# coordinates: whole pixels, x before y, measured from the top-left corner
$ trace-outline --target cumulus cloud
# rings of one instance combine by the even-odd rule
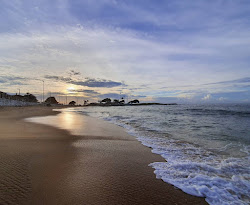
[[[211,94],[208,94],[201,99],[205,101],[211,100],[212,97]]]

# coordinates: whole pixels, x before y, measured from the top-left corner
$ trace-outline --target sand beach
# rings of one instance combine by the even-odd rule
[[[140,144],[134,137],[127,134],[122,128],[104,121],[85,116],[81,122],[75,119],[76,115],[64,117],[59,111],[53,111],[51,107],[0,107],[0,204],[109,204],[206,204],[204,199],[188,195],[172,186],[155,177],[153,168],[148,166],[151,163],[165,160],[158,155],[152,154],[150,149]],[[62,120],[59,127],[54,127],[43,124],[33,123],[23,119],[38,116],[58,116],[57,120]],[[81,127],[81,135],[70,131],[70,127]],[[52,119],[53,123],[59,122]],[[67,117],[71,121],[67,121]]]

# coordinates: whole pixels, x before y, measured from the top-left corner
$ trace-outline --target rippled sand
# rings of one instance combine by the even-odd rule
[[[98,125],[95,130],[100,130],[92,135],[87,131],[88,135],[82,136],[77,136],[71,135],[68,131],[44,125],[27,122],[21,119],[28,117],[37,116],[54,115],[58,113],[52,112],[51,108],[37,107],[27,107],[25,108],[0,108],[0,204],[117,204],[206,204],[203,198],[199,198],[190,196],[160,180],[155,178],[152,168],[147,165],[152,162],[164,160],[159,156],[152,154],[149,148],[144,147],[133,137],[128,135],[118,127],[114,128],[108,126],[100,121],[93,123],[93,119],[85,120],[85,128],[92,127]],[[96,133],[100,133],[102,130],[106,130],[104,136],[99,136]],[[107,134],[108,129],[112,135]]]

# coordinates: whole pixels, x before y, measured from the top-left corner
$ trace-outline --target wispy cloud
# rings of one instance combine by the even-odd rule
[[[89,87],[99,87],[110,88],[119,86],[124,85],[120,82],[117,82],[109,80],[97,79],[88,79],[84,81],[71,81],[70,83],[75,85],[79,85]]]
[[[77,76],[81,75],[81,72],[73,70],[72,68],[69,72],[68,70],[68,74],[71,76]]]
[[[96,97],[98,97],[102,99],[102,98],[106,98],[119,99],[122,97],[127,97],[127,95],[123,95],[116,93],[104,93],[106,94],[101,94]]]
[[[204,84],[205,85],[221,84],[226,84],[241,83],[250,83],[250,77],[244,77],[246,78],[236,79],[237,80],[224,81],[212,83]]]
[[[82,81],[80,80],[75,80],[70,77],[56,76],[45,75],[44,77],[47,79],[50,79],[58,81],[62,81],[70,84],[82,86],[91,87],[101,87],[110,88],[120,86],[125,84],[121,82],[117,82],[109,80],[101,79],[85,78],[86,79]]]
[[[84,86],[89,87],[103,87],[110,88],[120,86],[124,84],[120,82],[111,81],[111,80],[95,79],[88,79],[84,81],[71,81],[70,83],[72,84]]]
[[[5,85],[6,86],[21,85],[27,85],[28,83],[27,81],[31,80],[29,79],[31,78],[23,77],[16,76],[10,75],[12,76],[0,76],[0,83]]]
[[[56,76],[45,75],[44,78],[51,80],[61,81],[65,82],[69,82],[68,83],[72,81],[72,79],[70,77]]]
[[[83,94],[92,95],[99,95],[100,93],[93,90],[77,89],[79,90],[73,90],[76,92],[85,93]]]
[[[80,0],[70,1],[66,0],[54,1],[45,0],[29,1],[14,1],[2,0],[0,10],[0,69],[9,75],[27,76],[26,80],[19,79],[7,80],[13,84],[17,83],[32,84],[33,92],[40,92],[33,79],[41,79],[44,75],[46,88],[61,92],[70,84],[76,86],[78,90],[82,87],[95,88],[97,93],[118,93],[122,90],[124,94],[150,96],[146,99],[158,98],[170,100],[166,97],[188,98],[196,96],[200,100],[208,94],[222,93],[224,91],[229,93],[236,92],[249,92],[249,77],[250,29],[250,1],[222,1],[218,0],[206,1],[199,0],[190,2],[182,1],[168,1],[140,0],[136,1],[102,0],[84,1]],[[2,85],[6,84],[6,79],[0,79]],[[28,89],[28,86],[23,85],[24,89]]]

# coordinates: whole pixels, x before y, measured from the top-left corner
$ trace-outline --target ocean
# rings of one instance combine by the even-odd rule
[[[154,162],[148,166],[153,166],[157,178],[171,184],[189,194],[201,197],[205,197],[207,202],[214,205],[233,204],[250,204],[250,109],[250,105],[244,104],[239,105],[235,104],[221,104],[219,105],[176,105],[166,106],[162,105],[146,106],[103,107],[80,107],[67,109],[67,111],[74,112],[94,117],[100,118],[123,127],[127,130],[128,133],[136,137],[145,146],[152,148],[152,152],[161,155],[167,162]]]

